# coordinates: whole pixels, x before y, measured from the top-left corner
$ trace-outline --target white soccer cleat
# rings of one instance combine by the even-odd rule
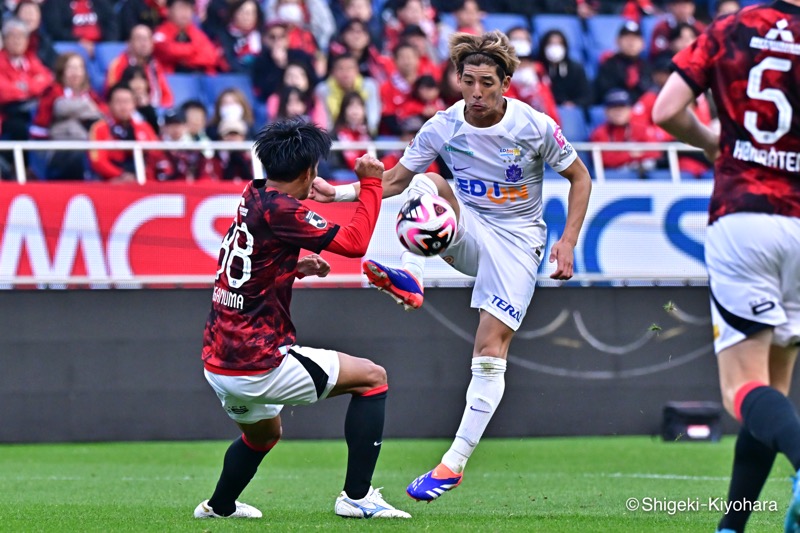
[[[397,509],[385,501],[382,496],[379,489],[370,488],[368,493],[364,498],[356,500],[349,498],[344,490],[336,500],[335,507],[335,513],[339,516],[353,518],[411,518],[410,514],[404,511]]]
[[[254,507],[247,504],[236,501],[236,509],[234,513],[228,516],[217,515],[208,504],[209,500],[205,500],[198,505],[194,512],[194,517],[199,519],[210,518],[260,518],[263,516],[261,511]]]

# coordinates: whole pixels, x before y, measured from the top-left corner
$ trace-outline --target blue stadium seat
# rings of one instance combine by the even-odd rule
[[[530,31],[531,28],[527,18],[525,16],[517,14],[501,13],[489,13],[484,17],[482,21],[485,31],[499,30],[504,33],[515,27],[520,26]]]
[[[188,100],[197,99],[201,99],[202,90],[200,82],[200,75],[194,74],[167,74],[166,77],[167,82],[173,93],[174,99],[174,106],[178,107]]]
[[[594,105],[589,108],[589,128],[590,132],[595,129],[606,121],[605,108],[603,105]]]
[[[605,169],[605,179],[617,181],[618,180],[639,180],[640,176],[638,171],[626,169]]]
[[[560,119],[560,125],[566,139],[572,142],[582,142],[588,140],[589,132],[587,126],[583,109],[579,107],[559,106],[558,111]]]
[[[596,15],[587,20],[588,38],[587,46],[589,58],[595,65],[599,64],[599,61],[603,54],[610,52],[615,52],[617,48],[617,36],[621,27],[624,23],[625,19],[618,15]]]
[[[584,33],[581,20],[578,17],[567,15],[541,14],[533,17],[532,23],[534,43],[534,47],[537,51],[539,47],[539,41],[546,32],[556,29],[561,31],[565,36],[568,42],[570,51],[570,58],[580,63],[585,63],[585,42]]]
[[[668,169],[656,169],[647,172],[647,178],[652,181],[672,181],[671,171]],[[694,175],[688,172],[680,172],[680,180],[683,181],[690,182],[696,179]]]
[[[217,75],[209,75],[200,77],[201,93],[208,108],[213,108],[215,102],[219,95],[225,90],[231,88],[238,88],[244,93],[253,109],[257,105],[255,99],[253,92],[251,78],[245,74],[221,74]]]
[[[645,46],[645,55],[649,55],[650,44],[652,40],[652,36],[654,31],[655,26],[661,21],[663,17],[653,16],[646,16],[648,17],[643,17],[640,24],[643,35]]]
[[[111,41],[98,43],[95,47],[95,63],[97,67],[101,72],[106,73],[111,62],[124,52],[127,47],[127,43],[123,42],[112,42]]]

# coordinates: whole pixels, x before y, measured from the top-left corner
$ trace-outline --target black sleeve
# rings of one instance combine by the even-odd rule
[[[65,2],[58,0],[48,0],[43,5],[41,10],[42,14],[42,27],[54,41],[75,41],[71,20],[69,2]]]
[[[592,87],[589,81],[584,68],[580,63],[575,62],[571,62],[569,66],[571,82],[569,86],[573,88],[572,92],[573,98],[570,99],[577,105],[581,107],[587,107],[592,105],[593,101],[593,92]]]
[[[97,15],[103,41],[116,41],[120,40],[119,31],[119,22],[112,4],[110,0],[93,0],[93,4]]]

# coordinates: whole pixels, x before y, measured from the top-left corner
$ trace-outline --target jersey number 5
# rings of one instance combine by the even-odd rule
[[[758,143],[767,145],[776,143],[782,137],[790,131],[793,112],[792,107],[785,94],[777,88],[761,88],[763,71],[771,70],[783,72],[789,72],[791,68],[791,60],[772,57],[767,57],[757,65],[750,69],[747,88],[747,96],[752,99],[771,102],[776,106],[778,113],[778,123],[776,131],[765,131],[757,128],[757,112],[748,110],[744,114],[744,126]]]
[[[253,246],[254,238],[247,228],[247,224],[243,222],[238,225],[234,222],[230,229],[223,239],[221,247],[221,258],[218,264],[219,267],[216,273],[216,280],[224,271],[226,274],[230,288],[239,288],[251,278],[251,269],[252,265],[250,257],[253,251]],[[241,262],[241,277],[236,278],[232,276],[231,267],[237,257]],[[239,246],[239,236],[240,232],[244,238],[247,245],[243,248]]]

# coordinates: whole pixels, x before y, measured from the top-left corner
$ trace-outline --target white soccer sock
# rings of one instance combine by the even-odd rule
[[[473,375],[466,394],[467,405],[455,438],[450,448],[442,458],[442,463],[456,473],[462,472],[470,456],[476,447],[503,396],[505,385],[504,376],[507,364],[506,360],[496,357],[481,356],[473,358],[471,367]]]
[[[406,191],[406,197],[410,198],[424,194],[438,195],[438,189],[434,181],[425,174],[417,174],[412,179]],[[401,256],[401,262],[402,268],[412,274],[422,286],[425,266],[425,257],[417,255],[408,251],[404,251]]]

